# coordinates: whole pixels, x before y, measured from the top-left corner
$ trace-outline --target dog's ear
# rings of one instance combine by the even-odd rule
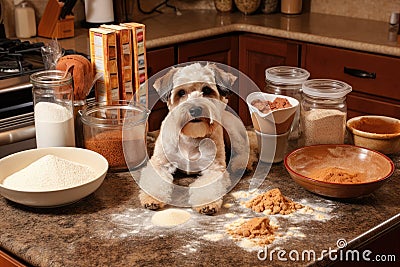
[[[167,73],[160,77],[154,82],[153,87],[157,92],[159,95],[161,100],[165,102],[169,100],[173,86],[173,77],[176,72],[177,72],[178,68],[172,67]]]
[[[211,68],[213,70],[216,84],[221,96],[227,96],[230,92],[230,90],[235,82],[237,78],[237,77],[232,74],[221,69],[214,64],[212,63],[208,63],[207,66]]]

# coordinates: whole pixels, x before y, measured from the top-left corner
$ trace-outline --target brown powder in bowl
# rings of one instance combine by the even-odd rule
[[[278,228],[271,225],[268,217],[256,217],[244,222],[236,227],[232,229],[228,229],[229,234],[236,238],[248,238],[252,239],[257,238],[257,244],[262,245],[266,245],[272,243],[275,238],[274,235],[274,231]]]
[[[259,195],[246,203],[246,207],[250,208],[256,212],[264,212],[264,211],[268,214],[279,214],[286,215],[291,213],[299,209],[303,208],[303,205],[294,202],[282,195],[281,191],[277,188],[265,192],[264,194]]]
[[[364,177],[362,173],[356,172],[352,172],[341,168],[335,167],[327,167],[329,168],[318,169],[312,172],[309,176],[311,178],[316,180],[334,183],[349,184],[362,183],[364,179]]]
[[[400,133],[400,123],[394,123],[383,119],[370,117],[365,117],[367,118],[362,118],[353,122],[351,126],[355,129],[359,130],[360,131],[379,134],[393,134]]]

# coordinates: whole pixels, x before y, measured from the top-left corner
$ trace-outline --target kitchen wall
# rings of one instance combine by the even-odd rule
[[[365,0],[303,0],[304,4],[310,12],[329,14],[353,17],[387,22],[392,11],[400,12],[400,0],[381,0],[377,1]],[[183,10],[186,9],[214,9],[213,0],[170,0],[169,3]],[[15,36],[14,9],[13,0],[3,0],[5,7],[3,13],[4,21],[6,28],[6,33],[9,38]],[[47,0],[28,0],[35,8],[37,23],[38,24],[47,4]],[[84,18],[84,0],[78,0],[74,8],[75,20],[77,26]],[[163,2],[163,0],[140,0],[141,5],[144,10],[149,10],[158,4]],[[124,0],[129,3],[133,8],[132,16],[133,20],[142,18],[144,15],[137,11],[137,0]],[[117,2],[122,0],[113,0]]]

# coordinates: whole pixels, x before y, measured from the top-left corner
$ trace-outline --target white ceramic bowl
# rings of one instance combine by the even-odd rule
[[[249,94],[246,98],[246,102],[248,106],[253,124],[254,128],[258,131],[265,134],[283,134],[289,131],[293,122],[296,112],[299,107],[299,103],[297,99],[288,96],[271,94],[266,93],[262,92],[254,92]],[[251,103],[255,100],[271,101],[272,103],[277,97],[287,99],[291,106],[286,108],[276,109],[268,113],[263,113],[254,106]]]
[[[14,202],[33,207],[52,207],[65,205],[76,202],[92,193],[100,187],[106,175],[108,168],[108,162],[103,156],[90,150],[72,147],[50,147],[48,148],[31,149],[15,153],[0,159],[0,194],[4,197]],[[24,191],[8,188],[3,185],[4,179],[16,172],[26,167],[33,162],[46,155],[52,155],[91,167],[95,172],[95,178],[84,184],[59,190],[45,191]]]

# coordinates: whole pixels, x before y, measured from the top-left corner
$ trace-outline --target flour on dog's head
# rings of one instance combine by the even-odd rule
[[[237,77],[230,73],[226,72],[218,67],[216,64],[207,62],[204,66],[198,62],[182,67],[173,67],[163,76],[159,78],[154,82],[153,86],[165,103],[170,98],[172,90],[177,87],[196,83],[200,83],[212,85],[215,85],[218,90],[220,95],[224,97],[228,94],[231,87],[234,83]]]

